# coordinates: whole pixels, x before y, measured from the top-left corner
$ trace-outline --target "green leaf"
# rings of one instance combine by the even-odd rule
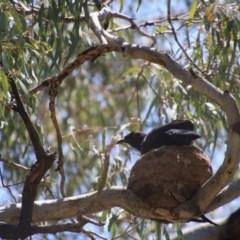
[[[12,9],[9,9],[10,14],[13,16],[14,20],[15,23],[18,31],[20,31],[22,28],[22,22],[19,16],[15,10],[16,9],[10,8]]]
[[[167,229],[165,225],[164,224],[163,231],[164,235],[166,239],[166,240],[170,240],[170,237]]]
[[[28,95],[28,90],[25,84],[20,80],[18,82],[21,89],[24,93],[26,95]]]
[[[162,33],[166,31],[167,29],[168,31],[168,25],[164,25],[160,27],[159,27],[156,32],[157,33]]]
[[[119,12],[122,12],[123,8],[123,0],[120,0],[120,5]]]
[[[112,234],[114,232],[115,224],[118,219],[118,215],[112,214],[112,216],[109,221],[108,228],[109,233],[111,230]]]
[[[143,0],[138,0],[137,11],[138,11],[141,5],[142,1]]]
[[[1,22],[0,27],[0,34],[3,34],[4,35],[7,30],[8,32],[8,17],[4,12],[0,12],[0,24]]]
[[[0,90],[2,94],[2,96],[7,96],[8,90],[8,79],[6,75],[2,70],[1,68],[0,70]]]
[[[177,230],[178,238],[180,240],[184,240],[184,238],[183,234],[181,230],[181,228],[179,224],[175,224],[176,230]]]
[[[8,56],[6,56],[5,52],[2,53],[1,64],[3,68],[3,71],[7,73],[9,72],[9,67]]]
[[[194,16],[197,8],[198,2],[198,0],[194,0],[192,4],[191,8],[189,12],[189,18],[190,20],[193,19]]]

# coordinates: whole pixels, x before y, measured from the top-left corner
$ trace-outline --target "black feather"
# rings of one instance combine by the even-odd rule
[[[132,132],[127,135],[122,139],[117,142],[117,144],[122,143],[126,143],[133,147],[139,151],[143,154],[148,152],[153,149],[159,148],[163,146],[176,146],[189,145],[195,140],[202,137],[194,131],[194,127],[192,122],[188,120],[176,120],[166,125],[155,128],[147,134],[140,132]]]

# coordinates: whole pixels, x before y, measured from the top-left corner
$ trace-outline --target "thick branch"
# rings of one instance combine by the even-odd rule
[[[238,197],[240,196],[240,179],[236,180],[237,181],[232,182],[221,191],[215,198],[207,208],[207,212],[210,212],[232,201]]]
[[[178,222],[187,220],[187,218],[177,219],[173,216],[171,212],[164,209],[152,209],[148,206],[140,201],[131,191],[126,189],[122,187],[113,187],[109,189],[106,189],[99,193],[95,192],[78,196],[75,196],[62,199],[54,200],[36,201],[34,205],[33,214],[33,222],[55,221],[68,218],[76,217],[77,214],[87,214],[96,213],[116,207],[120,207],[131,213],[135,215],[143,218],[158,219],[164,219],[170,221],[174,221]],[[19,204],[13,204],[13,205],[2,207],[0,209],[0,220],[9,223],[17,223],[21,205]],[[219,205],[222,205],[233,200],[228,197],[226,192],[224,196],[215,198],[217,199],[211,203],[212,208],[208,210],[210,211],[214,210],[213,206],[219,207]],[[93,202],[95,203],[88,208],[89,204]],[[194,214],[193,212],[192,216],[193,218]],[[236,196],[231,195],[235,198]],[[230,185],[229,189],[232,187]]]
[[[40,201],[36,201],[35,204],[33,218],[33,222],[36,222],[54,220],[76,217],[77,213],[84,214],[96,213],[98,212],[116,207],[118,206],[131,212],[133,211],[137,211],[142,208],[146,210],[143,211],[149,211],[148,207],[144,204],[130,191],[122,187],[113,187],[113,188],[105,190],[99,193],[97,192],[92,192],[92,193],[55,200]],[[20,204],[12,205],[8,208],[4,207],[0,209],[0,218],[6,222],[10,222],[12,223],[17,221],[16,217],[19,212]],[[91,202],[94,202],[90,209],[88,207]],[[135,215],[141,215],[140,213]],[[96,200],[96,195],[98,195]]]

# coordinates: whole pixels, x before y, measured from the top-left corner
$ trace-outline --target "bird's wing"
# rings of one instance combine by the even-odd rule
[[[192,140],[197,139],[201,137],[199,134],[194,131],[183,129],[171,129],[169,130],[164,133],[172,137],[178,137],[187,138]]]
[[[163,126],[167,132],[168,129],[179,129],[192,130],[192,131],[194,130],[194,126],[192,122],[189,120],[175,120],[171,122],[172,123],[167,124],[164,126]]]

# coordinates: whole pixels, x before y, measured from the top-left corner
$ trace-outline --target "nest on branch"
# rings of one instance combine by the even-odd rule
[[[194,194],[201,186],[204,183],[212,176],[212,170],[211,161],[201,149],[193,146],[165,146],[158,149],[153,150],[145,154],[136,162],[131,171],[128,184],[128,189],[132,190],[143,202],[154,208],[164,208],[171,209],[175,207],[179,204],[191,199]]]

